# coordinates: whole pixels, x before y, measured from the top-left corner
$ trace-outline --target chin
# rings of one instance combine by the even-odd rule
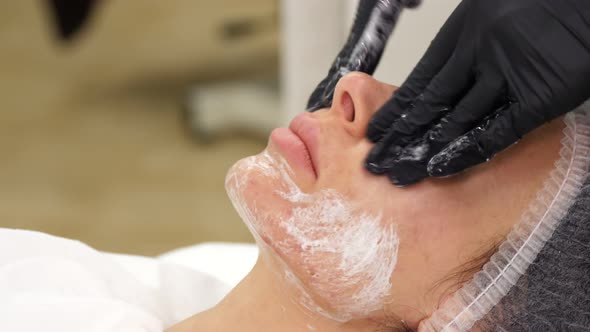
[[[281,188],[285,187],[277,161],[265,150],[260,154],[242,159],[233,165],[226,176],[225,185],[226,191],[234,207],[243,221],[249,229],[258,244],[272,246],[274,241],[281,238],[279,221],[291,212],[291,208],[282,196]]]

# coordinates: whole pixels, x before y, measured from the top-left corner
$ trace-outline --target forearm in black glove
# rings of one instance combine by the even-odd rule
[[[421,0],[360,0],[353,25],[346,43],[335,59],[326,77],[320,82],[311,95],[308,102],[307,110],[312,112],[322,108],[330,107],[336,85],[340,78],[352,71],[360,71],[371,75],[378,64],[388,39],[397,21],[403,7],[416,7]]]
[[[409,185],[429,176],[447,176],[488,160],[535,128],[573,109],[590,97],[590,0],[464,0],[453,13],[440,31],[423,57],[403,85],[385,105],[378,111],[369,124],[368,137],[376,144],[367,158],[366,165],[371,172],[378,174],[386,173],[395,185]]]

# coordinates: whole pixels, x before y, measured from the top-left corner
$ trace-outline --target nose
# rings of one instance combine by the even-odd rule
[[[331,112],[334,112],[349,132],[358,137],[364,137],[369,121],[372,116],[386,101],[391,95],[391,88],[368,75],[360,72],[352,72],[341,78],[336,86],[332,104]]]

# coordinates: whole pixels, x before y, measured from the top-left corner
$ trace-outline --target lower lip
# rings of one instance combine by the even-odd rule
[[[315,176],[316,174],[312,163],[310,154],[307,148],[301,139],[289,128],[278,128],[273,130],[270,136],[270,139],[280,152],[293,167],[299,168],[311,173]]]

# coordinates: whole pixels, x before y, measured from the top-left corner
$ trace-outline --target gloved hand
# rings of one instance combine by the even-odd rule
[[[322,108],[330,107],[336,85],[340,78],[352,71],[359,71],[372,75],[380,59],[388,39],[397,21],[402,8],[407,7],[416,7],[421,0],[360,0],[357,10],[354,23],[346,43],[335,59],[326,77],[320,82],[311,95],[308,102],[307,110],[312,112]]]
[[[403,85],[370,121],[367,137],[376,144],[366,160],[366,169],[377,174],[387,173],[393,184],[404,186],[417,182],[428,176],[447,176],[488,160],[535,128],[573,109],[590,97],[590,0],[463,0],[442,28],[423,57]]]

